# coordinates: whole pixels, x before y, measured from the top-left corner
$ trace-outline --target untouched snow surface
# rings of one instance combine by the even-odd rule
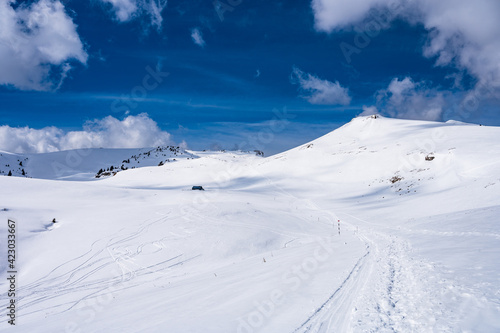
[[[240,152],[198,152],[163,166],[130,169],[97,181],[70,181],[0,176],[1,263],[1,331],[31,332],[500,332],[500,129],[459,123],[440,123],[360,117],[333,132],[301,147],[265,159]],[[7,218],[17,221],[17,326],[7,328]],[[83,169],[93,169],[92,159],[81,159],[92,167],[74,166],[75,179],[92,179],[81,176]],[[202,185],[207,191],[190,191],[192,185]]]

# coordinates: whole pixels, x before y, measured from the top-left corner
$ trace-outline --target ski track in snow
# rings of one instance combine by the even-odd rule
[[[153,221],[145,221],[139,229],[128,233],[111,238],[103,237],[93,243],[89,251],[56,267],[44,276],[29,284],[19,287],[19,310],[26,316],[40,312],[46,312],[50,309],[58,313],[67,312],[83,301],[89,298],[98,296],[114,285],[130,281],[138,277],[163,271],[185,263],[202,255],[201,254],[180,260],[183,255],[181,254],[160,262],[145,267],[139,266],[134,269],[125,268],[122,263],[123,257],[116,257],[112,254],[122,245],[127,244],[139,237],[155,224],[163,222],[169,216],[165,216]],[[119,265],[122,274],[111,279],[105,278],[92,279],[99,271],[114,265]],[[57,304],[57,299],[62,298],[70,294],[84,294],[83,298],[79,297],[77,301],[71,303],[65,302]],[[142,252],[144,246],[152,243],[152,242],[137,245],[137,251],[126,256],[129,261]],[[41,303],[55,300],[57,305],[41,307],[30,312],[30,309]],[[177,259],[176,263],[165,265]],[[76,267],[71,267],[71,265],[76,263]]]
[[[454,315],[444,309],[438,298],[431,294],[425,284],[430,279],[422,277],[427,274],[432,274],[430,265],[423,262],[416,262],[410,258],[410,248],[406,242],[392,235],[374,231],[370,228],[365,229],[358,226],[356,232],[358,236],[366,245],[366,253],[360,257],[345,279],[338,288],[292,333],[363,332],[456,332],[457,328],[442,322],[437,322],[437,316],[453,319]],[[343,219],[343,224],[353,230],[353,225]]]
[[[345,327],[348,323],[348,318],[341,316],[340,314],[342,310],[349,309],[352,303],[352,295],[358,294],[359,290],[370,275],[370,266],[366,264],[367,257],[371,254],[368,247],[366,254],[359,259],[344,281],[340,285],[319,308],[317,308],[311,316],[299,327],[292,332],[332,332],[333,328],[342,332]]]

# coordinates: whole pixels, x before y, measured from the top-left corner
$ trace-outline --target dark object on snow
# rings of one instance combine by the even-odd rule
[[[57,222],[55,217],[52,221],[52,223],[56,223]]]
[[[431,155],[427,155],[425,158],[426,161],[430,161],[434,160],[435,157]]]
[[[203,190],[205,189],[201,186],[194,186],[193,185],[192,190]]]
[[[390,182],[394,184],[395,183],[402,180],[403,178],[396,175],[394,176],[390,179]]]

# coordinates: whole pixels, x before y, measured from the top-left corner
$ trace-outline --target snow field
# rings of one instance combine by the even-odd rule
[[[436,123],[362,117],[323,137],[295,149],[265,159],[239,152],[185,152],[191,156],[166,165],[130,169],[97,181],[69,181],[0,177],[0,219],[15,218],[19,226],[19,326],[13,329],[22,332],[97,332],[106,331],[143,332],[490,332],[500,331],[500,268],[498,262],[500,254],[500,190],[498,129],[455,123]],[[81,170],[94,168],[87,159],[88,166],[73,168],[79,179],[92,179]],[[203,185],[206,191],[190,191],[191,185]],[[5,259],[0,264],[1,271],[6,272]],[[5,238],[5,229],[0,227],[0,237]],[[0,288],[7,286],[2,278]],[[66,179],[76,179],[69,173]]]

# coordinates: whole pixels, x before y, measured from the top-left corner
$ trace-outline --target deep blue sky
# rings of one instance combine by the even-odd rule
[[[65,130],[80,129],[85,121],[112,115],[120,119],[145,112],[163,129],[171,133],[176,141],[186,140],[190,147],[198,149],[217,145],[229,149],[239,142],[233,132],[250,133],[256,129],[250,125],[272,120],[274,108],[285,108],[294,115],[293,124],[267,149],[272,153],[315,138],[334,129],[362,112],[362,106],[374,104],[376,91],[387,88],[393,78],[411,77],[415,82],[425,82],[437,90],[454,90],[453,81],[446,76],[459,72],[452,67],[436,67],[434,58],[426,58],[421,53],[428,32],[420,25],[397,21],[370,41],[368,46],[352,56],[352,62],[348,64],[339,46],[341,42],[352,43],[357,33],[347,31],[328,34],[316,31],[310,1],[269,1],[245,0],[231,12],[225,12],[223,22],[218,16],[211,1],[180,1],[170,0],[162,15],[164,20],[160,32],[148,26],[147,19],[140,18],[123,23],[113,20],[109,8],[96,1],[65,1],[66,10],[73,19],[89,57],[86,66],[73,61],[73,68],[59,90],[48,92],[22,91],[12,87],[0,86],[0,125],[33,127],[56,126]],[[348,87],[352,100],[350,105],[313,105],[300,96],[297,85],[291,83],[290,77],[294,67],[323,79]],[[154,68],[158,65],[170,75],[143,99],[125,107],[119,96],[130,95],[148,73],[146,67]],[[498,125],[500,121],[490,114],[479,114],[467,120]],[[190,31],[195,27],[199,28],[206,44],[202,48],[193,42]],[[475,80],[466,76],[464,89]]]

